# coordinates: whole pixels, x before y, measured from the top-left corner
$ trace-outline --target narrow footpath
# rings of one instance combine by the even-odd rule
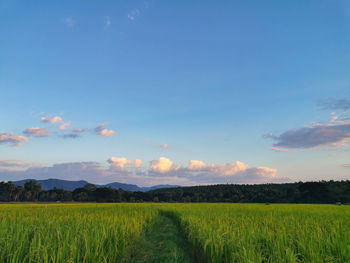
[[[177,224],[170,218],[164,215],[160,214],[153,227],[139,243],[133,254],[128,262],[135,263],[193,263],[191,257],[189,244],[182,234]]]

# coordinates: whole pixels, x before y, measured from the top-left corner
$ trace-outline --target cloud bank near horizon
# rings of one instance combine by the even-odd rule
[[[42,179],[53,178],[69,180],[86,180],[93,183],[100,184],[116,182],[136,184],[140,186],[147,186],[159,184],[167,184],[190,185],[202,184],[231,183],[247,184],[252,183],[274,183],[291,181],[289,178],[277,176],[277,169],[266,167],[251,167],[239,161],[223,164],[206,164],[202,161],[196,160],[190,160],[189,165],[183,166],[174,164],[170,159],[163,157],[149,162],[149,166],[142,167],[142,161],[138,159],[132,160],[122,157],[111,157],[106,161],[109,165],[109,167],[96,162],[84,162],[58,163],[51,166],[40,166],[37,164],[28,164],[21,161],[0,161],[0,180],[10,180],[12,181],[24,179]]]

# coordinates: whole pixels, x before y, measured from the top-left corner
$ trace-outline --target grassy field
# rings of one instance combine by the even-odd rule
[[[0,262],[151,262],[279,262],[350,262],[350,206],[319,205],[269,205],[247,204],[15,204],[7,205],[1,204],[0,209]]]

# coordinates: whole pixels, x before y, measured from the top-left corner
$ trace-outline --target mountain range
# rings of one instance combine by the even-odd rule
[[[83,187],[87,184],[89,184],[90,183],[84,180],[77,181],[73,181],[56,179],[36,180],[32,179],[26,179],[24,180],[16,181],[12,182],[17,186],[22,186],[27,182],[31,180],[37,181],[41,185],[43,190],[50,190],[54,188],[55,187],[59,189],[69,190],[73,191],[74,189]],[[140,187],[136,185],[132,184],[127,184],[116,182],[115,182],[107,184],[103,185],[99,185],[93,184],[99,187],[110,187],[116,189],[122,189],[126,191],[134,191],[132,192],[139,191],[145,192],[147,191],[154,190],[162,188],[169,188],[180,187],[176,185],[157,185],[149,187]]]

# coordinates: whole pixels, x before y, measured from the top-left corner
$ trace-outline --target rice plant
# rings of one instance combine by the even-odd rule
[[[189,240],[198,248],[204,252],[209,262],[217,263],[228,262],[336,262],[350,262],[350,208],[346,206],[316,205],[273,205],[243,204],[193,204],[173,206],[162,208],[178,220],[187,234]]]
[[[157,210],[151,207],[134,204],[72,204],[56,205],[35,204],[31,205],[0,205],[0,262],[66,262],[118,262],[122,260],[129,247],[140,237],[157,215]]]

